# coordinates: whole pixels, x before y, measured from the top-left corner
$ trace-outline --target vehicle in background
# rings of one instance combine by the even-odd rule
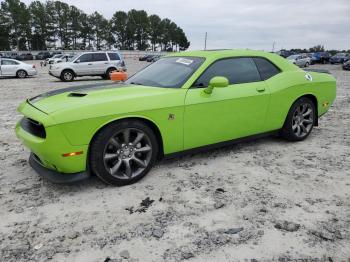
[[[311,59],[305,54],[298,54],[296,55],[292,55],[287,58],[287,60],[296,65],[300,67],[308,67],[310,65],[311,61]]]
[[[106,52],[100,51],[96,52],[86,52],[79,54],[74,57],[68,62],[63,62],[55,64],[50,65],[49,74],[55,77],[59,78],[63,81],[73,81],[75,77],[88,76],[100,76],[105,79],[109,79],[111,71],[120,70],[126,70],[125,62],[124,61],[119,53],[115,51],[108,51]]]
[[[68,62],[76,55],[70,54],[65,54],[67,55],[62,55],[61,57],[54,59],[54,63],[53,61],[54,65],[55,63]]]
[[[45,51],[44,52],[40,52],[36,55],[36,59],[39,60],[44,60],[51,57],[51,54],[49,52]]]
[[[49,64],[53,64],[55,59],[57,59],[63,57],[63,54],[57,54],[51,57],[46,59],[46,62]]]
[[[3,58],[16,59],[18,57],[18,53],[16,52],[6,52],[8,53],[4,53]]]
[[[0,58],[0,76],[3,77],[7,76],[12,77],[24,78],[28,76],[32,76],[37,75],[37,71],[34,64],[27,64],[23,62],[17,60],[4,58]]]
[[[344,71],[345,70],[350,70],[350,60],[349,60],[345,62],[342,67]]]
[[[139,61],[146,61],[149,57],[153,56],[149,54],[146,54],[144,55],[140,57],[139,56]]]
[[[155,56],[152,60],[152,62],[156,62],[157,61],[164,56],[162,55],[159,55]]]
[[[277,54],[285,58],[289,57],[290,56],[295,54],[294,52],[286,50],[281,50],[277,52]]]
[[[331,64],[342,63],[343,63],[349,60],[350,58],[350,54],[344,53],[337,53],[337,54],[331,57],[329,61]]]
[[[152,62],[155,57],[157,56],[155,55],[151,55],[145,60],[148,62]]]
[[[55,51],[51,52],[51,57],[53,57],[53,56],[62,54],[62,52],[60,51]]]
[[[312,58],[311,63],[314,64],[319,63],[324,64],[328,63],[330,58],[330,54],[327,52],[314,52]]]
[[[16,57],[16,60],[22,60],[20,61],[27,60],[33,60],[33,55],[30,53],[23,53]]]

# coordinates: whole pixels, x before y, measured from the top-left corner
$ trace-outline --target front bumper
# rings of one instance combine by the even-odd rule
[[[61,71],[60,70],[50,69],[49,72],[50,75],[55,77],[58,78],[60,77],[61,73]],[[51,64],[50,68],[52,66]]]
[[[31,153],[29,159],[29,163],[32,168],[42,177],[54,183],[61,184],[72,184],[86,179],[90,177],[90,176],[89,172],[82,172],[70,174],[63,174],[53,170],[47,168],[43,165],[38,157],[33,153]]]

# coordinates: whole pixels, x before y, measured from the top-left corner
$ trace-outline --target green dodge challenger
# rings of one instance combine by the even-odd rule
[[[29,99],[22,103],[18,109],[24,116],[16,126],[16,134],[31,151],[29,163],[39,174],[57,183],[66,183],[75,182],[86,178],[91,174],[95,174],[107,183],[115,185],[124,185],[133,183],[145,176],[159,158],[184,152],[216,146],[221,146],[229,142],[278,132],[285,138],[292,141],[301,141],[309,135],[313,127],[318,124],[318,117],[326,113],[336,97],[336,83],[334,77],[325,72],[304,71],[278,55],[266,52],[246,50],[219,50],[217,51],[196,51],[176,53],[165,57],[138,72],[122,84],[112,83],[74,87],[52,91]]]

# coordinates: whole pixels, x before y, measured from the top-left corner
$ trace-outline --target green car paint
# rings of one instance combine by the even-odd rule
[[[23,144],[39,157],[44,166],[62,173],[75,173],[85,171],[87,166],[89,146],[94,136],[99,130],[113,121],[130,118],[142,119],[159,131],[163,151],[165,155],[203,146],[280,129],[283,125],[291,105],[300,97],[309,95],[316,103],[318,117],[328,111],[336,96],[336,83],[334,78],[329,74],[315,72],[306,72],[277,55],[260,51],[242,50],[225,50],[223,51],[196,51],[176,53],[163,58],[180,57],[185,59],[199,57],[203,59],[200,65],[179,88],[166,88],[128,84],[108,84],[104,87],[90,88],[79,87],[41,95],[23,102],[18,109],[24,116],[40,123],[45,127],[46,137],[40,138],[24,130],[19,122],[16,126],[16,134],[22,140]],[[264,81],[229,85],[222,88],[191,88],[193,84],[198,78],[212,63],[221,59],[236,57],[261,57],[267,59],[280,69],[280,73]],[[64,158],[63,154],[82,151],[82,154]]]

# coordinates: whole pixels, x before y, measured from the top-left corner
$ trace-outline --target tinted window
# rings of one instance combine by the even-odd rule
[[[108,55],[111,61],[112,60],[120,60],[120,58],[118,54],[116,53],[108,53]]]
[[[4,65],[17,65],[18,63],[14,61],[8,60],[1,60],[1,64]]]
[[[93,61],[106,61],[108,60],[107,57],[106,53],[94,53],[93,56]]]
[[[84,54],[80,56],[81,57],[77,59],[81,61],[79,62],[89,62],[93,61],[93,57],[92,54]]]
[[[260,76],[255,64],[251,58],[232,58],[228,59],[219,60],[210,66],[208,68],[197,80],[194,85],[195,86],[203,87],[207,87],[211,79],[216,76],[223,76],[228,79],[230,84],[234,84],[254,82],[261,81]]]
[[[257,66],[262,80],[266,80],[279,73],[280,71],[277,67],[266,59],[262,58],[253,58]]]

